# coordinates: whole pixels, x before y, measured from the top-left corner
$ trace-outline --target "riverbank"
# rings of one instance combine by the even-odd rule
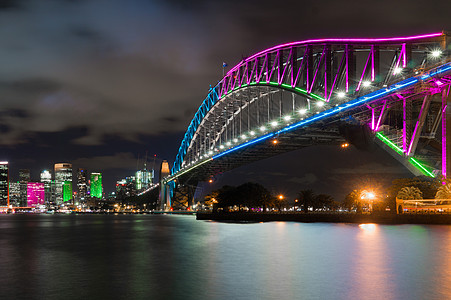
[[[258,213],[215,213],[199,212],[195,215],[197,220],[227,221],[238,222],[260,222],[283,221],[301,222],[310,223],[316,222],[339,223],[365,223],[388,224],[432,224],[451,225],[451,214],[403,214],[399,215],[393,214],[366,214],[344,213]]]

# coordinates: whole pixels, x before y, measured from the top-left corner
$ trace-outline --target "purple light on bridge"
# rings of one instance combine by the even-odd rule
[[[447,149],[446,146],[446,101],[447,100],[443,99],[442,108],[442,174],[445,178],[447,177],[447,173],[446,162],[447,161],[446,152]]]
[[[374,82],[375,78],[375,52],[374,45],[372,45],[371,48],[371,58],[372,62],[371,71],[371,81]]]
[[[403,99],[403,124],[402,143],[402,148],[404,153],[408,152],[407,151],[407,122],[406,107],[406,103],[407,101],[404,97]]]
[[[278,45],[259,52],[253,55],[242,61],[232,68],[229,71],[225,77],[226,77],[232,73],[241,65],[246,62],[248,62],[261,55],[281,48],[293,46],[300,46],[308,44],[334,43],[382,43],[386,42],[409,41],[438,37],[444,34],[441,32],[436,33],[420,35],[401,37],[377,38],[344,38],[314,39],[302,41],[292,42]]]
[[[446,179],[447,177],[447,126],[447,116],[446,112],[447,108],[447,102],[449,95],[450,88],[442,90],[442,174]]]
[[[371,108],[373,107],[369,108],[371,109],[372,115],[371,128],[374,132],[375,130],[375,108]]]

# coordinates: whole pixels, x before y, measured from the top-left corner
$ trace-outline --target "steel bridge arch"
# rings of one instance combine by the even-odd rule
[[[347,99],[358,97],[363,89],[363,85],[368,81],[372,83],[373,87],[385,87],[387,83],[400,80],[397,76],[398,69],[406,69],[409,73],[421,71],[421,67],[429,64],[427,53],[439,49],[445,49],[449,38],[444,32],[408,37],[373,39],[332,39],[310,40],[284,44],[264,50],[244,59],[232,68],[228,72],[209,92],[190,123],[183,139],[171,171],[172,175],[194,162],[187,162],[186,157],[208,117],[214,110],[215,106],[223,100],[227,100],[241,91],[261,87],[267,87],[282,91],[287,91],[311,101],[315,100],[327,103],[332,101],[336,105],[342,103],[337,96],[340,91],[347,92]],[[380,58],[387,53],[391,53],[391,65],[385,67],[380,65]],[[421,61],[412,64],[414,56],[421,52]],[[358,60],[361,67],[357,70]],[[204,148],[204,152],[211,149]]]

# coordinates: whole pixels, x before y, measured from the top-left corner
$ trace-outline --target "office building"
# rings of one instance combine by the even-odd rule
[[[68,163],[57,163],[54,165],[55,175],[55,201],[57,205],[61,204],[61,203],[72,199],[72,164]],[[70,197],[68,193],[69,189],[69,182],[70,184]]]
[[[20,192],[20,206],[22,207],[26,207],[27,205],[27,187],[28,183],[30,180],[30,170],[28,169],[20,169],[19,172]]]
[[[100,173],[91,173],[90,186],[90,197],[94,197],[100,199],[102,199],[103,194],[102,179],[102,174]]]
[[[72,182],[73,181],[64,181],[62,185],[62,196],[63,202],[67,202],[72,200],[73,199]]]
[[[54,190],[54,182],[52,182],[52,177],[51,172],[47,170],[43,170],[40,175],[40,182],[44,184],[45,200],[44,199],[45,204],[49,205],[55,202],[54,195],[55,197]]]
[[[8,163],[9,162],[3,161],[1,162],[0,163],[0,206],[9,206],[9,167]]]
[[[27,206],[30,207],[37,207],[39,206],[44,205],[45,197],[44,183],[38,182],[28,182],[27,187]]]
[[[85,169],[79,168],[77,174],[77,186],[78,190],[77,199],[79,201],[85,201],[87,196],[87,192],[88,188],[87,183],[87,172]]]
[[[10,182],[9,185],[9,198],[10,198],[9,202],[11,206],[15,207],[19,207],[21,202],[20,201],[20,184],[17,180],[17,182]]]
[[[136,177],[135,175],[136,181],[136,190],[139,191],[147,189],[151,186],[153,182],[154,172],[155,171],[151,170],[144,169],[136,172]]]

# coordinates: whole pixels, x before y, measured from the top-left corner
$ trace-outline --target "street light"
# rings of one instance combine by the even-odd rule
[[[375,193],[372,191],[363,190],[361,193],[360,198],[363,200],[368,200],[369,211],[372,211],[372,206],[373,202],[376,197]]]

